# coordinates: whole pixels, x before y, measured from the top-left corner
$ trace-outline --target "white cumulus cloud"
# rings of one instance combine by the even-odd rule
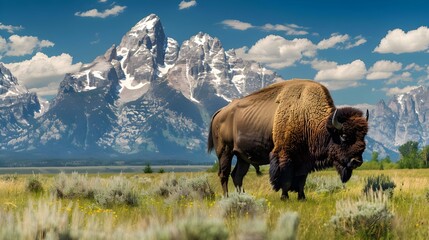
[[[5,65],[12,73],[17,78],[19,82],[25,86],[31,91],[36,91],[41,96],[51,95],[55,94],[59,84],[63,79],[65,74],[78,71],[82,65],[80,62],[75,64],[72,63],[73,58],[68,54],[64,53],[58,56],[49,57],[43,53],[37,52],[31,59],[20,62],[5,64]]]
[[[227,20],[222,21],[222,24],[233,29],[240,30],[246,30],[253,27],[250,23],[242,22],[238,20],[231,19],[227,19]]]
[[[15,31],[23,29],[23,27],[21,26],[15,26],[2,24],[0,21],[0,30],[5,30],[9,33],[13,34]]]
[[[92,9],[84,12],[77,12],[76,11],[75,16],[86,17],[103,18],[106,18],[110,16],[116,16],[123,12],[126,8],[126,6],[122,6],[116,5],[111,8],[112,9],[107,9],[101,12],[96,9]]]
[[[412,63],[408,65],[403,69],[409,71],[407,70],[421,71],[425,69],[419,65],[415,63]]]
[[[318,72],[315,77],[315,80],[320,82],[327,86],[331,90],[336,90],[346,88],[360,86],[360,81],[364,78],[367,71],[366,67],[364,62],[360,60],[356,60],[350,63],[341,65],[336,64],[338,65],[334,66],[336,67],[323,69]]]
[[[222,21],[222,24],[233,29],[240,30],[246,30],[251,28],[255,28],[260,29],[266,31],[272,31],[283,32],[287,35],[305,35],[310,34],[306,30],[307,28],[294,24],[273,24],[269,23],[265,24],[262,26],[257,26],[250,24],[252,23],[243,22],[239,20],[232,19],[229,19]]]
[[[383,53],[393,53],[397,54],[404,53],[408,53],[424,51],[429,49],[429,27],[423,26],[405,33],[402,29],[396,29],[389,31],[385,37],[381,41],[378,46],[374,50],[374,52]]]
[[[406,93],[407,93],[417,88],[419,86],[407,86],[403,88],[396,87],[390,88],[386,88],[382,89],[387,93],[385,94],[389,96],[396,95]]]
[[[192,1],[181,1],[179,5],[179,10],[181,10],[189,8],[197,5],[197,2],[194,0],[190,0]]]
[[[5,56],[22,56],[32,54],[35,50],[39,50],[46,47],[52,47],[55,45],[51,41],[45,40],[40,40],[36,37],[32,36],[26,36],[12,35],[7,40],[1,37],[0,38],[0,57],[4,55]]]
[[[328,69],[321,70],[316,74],[315,79],[316,80],[320,81],[331,80],[338,80],[351,81],[363,79],[366,73],[367,72],[366,67],[364,62],[360,60],[356,60],[352,62],[347,64],[341,65],[337,65],[336,67]]]
[[[343,34],[333,33],[330,38],[321,40],[317,45],[318,49],[324,50],[325,49],[333,48],[344,49],[350,49],[361,45],[367,42],[367,41],[364,37],[360,36],[354,37],[356,38],[352,38],[347,34]]]
[[[263,30],[270,31],[281,31],[288,35],[307,35],[308,33],[305,29],[304,27],[299,26],[295,24],[289,24],[285,25],[281,24],[268,24],[270,23],[266,24],[261,27]]]
[[[336,68],[338,64],[336,62],[323,60],[314,59],[314,60],[310,62],[313,69],[320,71],[321,70],[331,69]]]
[[[274,35],[268,35],[257,42],[249,49],[246,47],[241,48],[236,50],[237,56],[249,60],[254,60],[263,63],[272,68],[279,69],[293,65],[295,62],[300,60],[304,57],[314,57],[316,53],[316,46],[309,40],[304,38],[300,39],[296,38],[292,40],[288,40],[280,36]]]
[[[317,47],[320,49],[326,49],[335,47],[336,45],[340,43],[344,43],[350,39],[350,36],[347,34],[341,35],[337,34],[333,34],[330,38],[326,39],[324,39],[317,44]]]
[[[402,69],[402,64],[395,61],[381,60],[374,63],[374,64],[368,71],[367,79],[370,80],[374,80],[385,79],[389,78],[393,76],[394,72],[398,71]]]
[[[391,72],[398,71],[402,69],[402,63],[401,63],[394,61],[385,60],[381,60],[374,63],[374,64],[369,70],[369,71],[378,72]]]
[[[355,42],[351,42],[347,43],[347,46],[346,44],[345,49],[348,49],[356,47],[366,43],[367,41],[364,37],[360,36],[358,36],[354,38]]]

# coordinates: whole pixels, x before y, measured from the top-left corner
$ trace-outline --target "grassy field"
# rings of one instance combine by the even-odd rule
[[[270,187],[267,169],[263,169],[265,174],[258,176],[251,170],[244,180],[245,194],[233,194],[227,199],[221,197],[222,190],[216,173],[194,172],[139,174],[134,173],[114,174],[76,174],[16,175],[4,174],[0,176],[0,239],[161,239],[286,239],[287,234],[293,233],[296,224],[298,239],[350,239],[373,238],[358,231],[337,231],[340,223],[332,223],[332,219],[344,208],[353,208],[363,202],[368,205],[373,202],[382,203],[391,215],[387,224],[387,232],[377,236],[395,239],[427,239],[429,235],[429,170],[356,170],[350,180],[343,188],[335,171],[324,171],[311,174],[307,182],[306,191],[307,201],[298,201],[296,193],[290,193],[290,200],[280,201],[280,192],[274,192]],[[382,175],[389,176],[396,185],[392,197],[368,198],[362,193],[367,177]],[[371,227],[373,223],[359,220],[356,224],[362,224],[364,229]],[[230,193],[235,191],[230,180]],[[289,239],[295,239],[292,234]]]

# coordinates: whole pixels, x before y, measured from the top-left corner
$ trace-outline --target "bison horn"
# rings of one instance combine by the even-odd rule
[[[339,109],[336,109],[333,115],[332,120],[332,124],[336,129],[341,130],[343,126],[339,121],[338,123],[337,116],[337,110]]]
[[[367,108],[366,113],[366,121],[368,121],[369,117],[369,110]]]

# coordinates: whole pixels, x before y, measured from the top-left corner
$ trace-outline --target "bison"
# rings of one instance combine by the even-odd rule
[[[224,196],[228,196],[228,180],[230,173],[237,191],[242,191],[242,182],[251,164],[255,166],[270,164],[270,181],[275,191],[282,189],[281,199],[288,199],[288,191],[298,191],[298,199],[305,199],[304,188],[307,176],[310,172],[331,167],[335,167],[343,183],[347,182],[350,178],[353,170],[363,163],[362,156],[366,146],[364,139],[368,130],[368,110],[364,118],[362,111],[350,107],[336,108],[328,89],[319,83],[309,80],[294,79],[273,84],[241,99],[235,100],[214,114],[211,121],[208,139],[208,150],[209,154],[214,148],[219,161],[219,174]],[[232,159],[235,154],[237,161],[236,165],[231,174]]]

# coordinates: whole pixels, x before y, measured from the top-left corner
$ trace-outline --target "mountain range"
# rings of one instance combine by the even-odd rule
[[[0,145],[2,159],[25,159],[29,156],[34,159],[101,159],[161,161],[179,161],[183,163],[212,162],[213,158],[206,153],[206,144],[208,124],[212,113],[224,106],[232,99],[243,96],[282,79],[274,72],[253,61],[246,61],[238,58],[233,50],[226,51],[219,40],[203,33],[199,33],[179,45],[177,41],[166,36],[159,17],[153,14],[141,20],[124,35],[119,45],[113,46],[91,63],[84,65],[78,72],[67,74],[60,84],[57,96],[50,102],[49,107],[39,101],[36,95],[21,86],[8,70],[0,63],[0,103],[2,134]]]
[[[225,51],[219,39],[200,32],[181,44],[166,35],[158,15],[151,14],[140,21],[124,35],[118,46],[114,45],[91,63],[83,65],[78,72],[66,74],[59,87],[57,96],[48,104],[39,100],[35,93],[30,93],[0,62],[0,160],[11,165],[20,165],[23,160],[36,160],[45,164],[55,160],[68,162],[89,161],[102,164],[112,161],[171,163],[211,163],[214,158],[206,153],[206,144],[208,125],[212,114],[235,98],[239,98],[268,85],[283,80],[280,76],[256,62],[241,59],[231,50]],[[388,102],[380,101],[377,105],[359,106],[370,110],[370,126],[366,156],[374,150],[383,155],[397,156],[397,147],[409,140],[419,141],[423,146],[429,144],[429,89],[421,86],[407,94],[395,96]]]

